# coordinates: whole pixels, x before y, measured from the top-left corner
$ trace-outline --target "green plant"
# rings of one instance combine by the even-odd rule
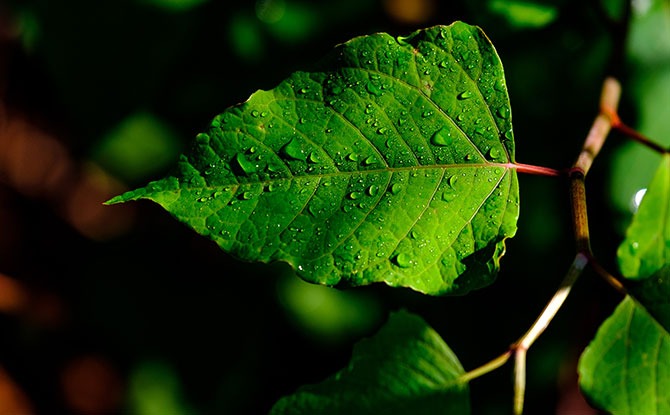
[[[531,328],[499,357],[467,373],[444,342],[421,318],[402,311],[392,315],[378,334],[355,347],[350,365],[318,385],[308,386],[278,402],[272,413],[405,413],[469,413],[468,382],[514,360],[515,413],[522,413],[527,351],[547,327],[587,265],[627,297],[606,322],[580,360],[581,389],[597,407],[615,413],[670,413],[670,402],[665,391],[670,383],[668,277],[670,157],[666,155],[617,254],[624,279],[611,275],[591,254],[584,179],[612,126],[658,152],[668,152],[624,125],[616,114],[621,87],[613,78],[605,80],[599,113],[573,167],[562,171],[515,162],[510,106],[501,63],[491,43],[480,29],[458,22],[448,26],[437,26],[397,39],[383,33],[357,38],[338,47],[311,72],[297,72],[271,91],[258,91],[247,101],[216,117],[208,131],[197,136],[192,150],[181,158],[173,175],[110,200],[110,204],[145,198],[157,202],[181,221],[243,260],[268,262],[278,260],[290,263],[304,280],[327,285],[364,285],[377,282],[410,288],[430,295],[461,294],[490,284],[497,273],[505,239],[515,235],[518,212],[517,171],[568,178],[577,253],[561,285]]]

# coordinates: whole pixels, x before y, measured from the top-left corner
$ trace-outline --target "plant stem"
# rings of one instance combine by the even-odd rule
[[[615,78],[607,77],[604,82],[601,93],[600,102],[601,111],[596,117],[588,134],[582,150],[573,166],[574,169],[581,169],[585,177],[595,158],[600,151],[604,142],[612,127],[612,119],[607,115],[612,113],[616,114],[621,93],[621,87],[619,82]]]
[[[514,415],[521,415],[523,411],[525,395],[526,373],[526,358],[527,350],[519,347],[515,352],[514,381]]]
[[[500,367],[506,363],[509,359],[511,355],[512,351],[508,350],[503,354],[488,362],[483,365],[464,374],[460,376],[459,381],[466,383],[472,380],[488,373]]]
[[[516,170],[521,173],[525,173],[537,175],[556,177],[563,175],[561,171],[553,168],[532,165],[520,163],[508,163],[505,167],[511,168]]]
[[[503,366],[513,354],[515,358],[514,379],[514,414],[519,415],[523,412],[526,378],[526,352],[546,329],[564,303],[572,288],[586,266],[592,261],[597,272],[616,288],[621,291],[625,289],[617,279],[603,269],[594,259],[591,251],[586,201],[585,177],[617,119],[610,114],[616,114],[621,92],[620,83],[612,77],[604,80],[600,101],[601,111],[595,119],[584,143],[583,147],[572,168],[567,171],[570,182],[570,195],[577,254],[559,287],[528,331],[515,342],[505,353],[485,364],[461,376],[460,381],[467,382]],[[510,163],[504,167],[516,169],[520,172],[550,176],[562,176],[561,171],[544,167],[515,163]]]
[[[589,262],[589,258],[584,253],[578,253],[575,257],[567,273],[556,292],[544,308],[540,315],[529,329],[517,342],[512,345],[510,349],[515,351],[515,367],[514,376],[515,380],[514,391],[514,414],[519,415],[523,412],[523,407],[525,388],[525,364],[526,352],[537,339],[545,330],[558,312],[571,290],[578,277]]]
[[[622,122],[616,111],[614,111],[608,108],[603,108],[602,112],[608,116],[612,125],[612,128],[620,132],[635,141],[649,148],[654,151],[662,154],[669,152],[669,150],[654,142],[645,136]]]
[[[610,285],[615,289],[621,294],[625,296],[627,295],[631,295],[626,288],[619,279],[610,273],[598,262],[596,258],[590,256],[589,261],[592,269],[600,276]]]

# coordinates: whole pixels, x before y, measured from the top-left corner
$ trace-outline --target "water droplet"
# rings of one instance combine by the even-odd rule
[[[359,159],[359,155],[355,153],[350,153],[349,155],[348,153],[347,159],[351,161],[358,161]]]
[[[489,154],[490,159],[496,159],[500,157],[500,151],[496,148],[491,148],[489,151],[488,156]]]
[[[422,114],[422,117],[426,118],[432,116],[433,114],[433,112],[429,110],[428,111],[424,111]]]
[[[452,201],[456,196],[456,192],[450,189],[446,189],[442,194],[442,200],[446,202]]]
[[[465,159],[465,160],[469,161],[473,159],[473,158],[472,154],[466,154]]]
[[[368,82],[366,86],[366,90],[371,94],[375,96],[381,96],[383,93],[380,87],[376,85],[372,82]]]
[[[368,166],[376,163],[377,161],[377,159],[373,156],[369,156],[363,160],[363,165]]]
[[[448,178],[448,183],[450,187],[455,188],[456,184],[458,180],[458,177],[455,175],[453,175]]]
[[[360,192],[354,192],[356,191],[352,192],[351,192],[347,195],[349,199],[355,200],[360,198],[362,196]]]
[[[402,189],[403,188],[402,184],[398,183],[395,183],[390,186],[390,192],[394,195],[398,194]]]
[[[244,192],[241,194],[241,198],[245,200],[249,200],[249,199],[253,198],[253,193],[249,192]]]
[[[383,135],[387,130],[386,128],[382,127],[380,127],[377,131],[378,134]]]
[[[307,155],[305,153],[300,142],[294,138],[289,141],[283,148],[282,146],[281,152],[286,156],[292,159],[305,161]]]
[[[500,118],[507,119],[509,116],[510,112],[508,107],[502,107],[497,110],[497,114]]]
[[[367,188],[366,193],[370,196],[375,196],[377,193],[378,195],[379,187],[378,185],[371,185]]]
[[[511,140],[513,139],[513,135],[512,130],[509,130],[505,132],[504,137],[509,140]]]
[[[407,268],[409,267],[413,264],[409,255],[405,253],[400,253],[393,257],[393,262],[398,266],[402,268]]]
[[[301,124],[304,124],[306,122],[305,118],[301,117],[299,120],[300,125]]]
[[[433,134],[431,138],[431,144],[438,146],[448,146],[452,144],[452,140],[451,133],[448,129],[442,128]]]
[[[457,98],[460,100],[464,100],[473,97],[474,94],[470,91],[464,91],[459,94],[458,94]]]
[[[300,89],[300,92],[304,94],[307,94],[305,93],[309,92],[310,88],[308,87],[304,87]]]
[[[448,66],[448,64],[446,60],[445,61],[441,61],[439,65],[442,68],[447,68]]]
[[[236,161],[239,167],[241,168],[244,173],[248,174],[252,174],[256,172],[257,170],[257,165],[247,159],[242,153],[238,153],[236,156]]]
[[[255,118],[257,118],[260,114],[260,112],[256,110],[252,110],[254,111],[251,111],[251,115]]]

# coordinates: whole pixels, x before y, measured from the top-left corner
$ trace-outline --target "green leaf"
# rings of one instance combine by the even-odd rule
[[[285,414],[369,414],[376,413],[405,415],[410,414],[466,414],[470,412],[468,385],[457,380],[464,372],[456,357],[436,332],[419,317],[405,312],[399,312],[391,315],[385,326],[375,335],[358,343],[354,348],[351,360],[347,367],[319,384],[301,387],[295,394],[283,398],[272,408],[271,415]]]
[[[282,260],[292,265],[305,280],[330,285],[361,285],[379,281],[432,294],[461,293],[489,284],[496,277],[506,238],[515,235],[518,215],[518,192],[509,101],[501,63],[490,41],[479,28],[458,22],[448,26],[436,26],[398,39],[383,33],[356,38],[339,46],[313,72],[296,72],[271,91],[257,91],[244,103],[230,108],[214,119],[208,132],[199,134],[190,153],[181,157],[174,175],[113,199],[111,203],[144,198],[156,201],[176,217],[241,259],[256,261]]]
[[[620,246],[617,253],[620,266],[623,275],[629,279],[625,284],[628,291],[666,330],[670,330],[670,155],[664,155],[661,162],[632,222],[627,231],[625,239]]]
[[[663,159],[640,205],[626,234],[626,238],[620,246],[617,253],[622,274],[626,277],[632,279],[644,279],[653,275],[670,262],[670,155],[665,154]]]
[[[494,13],[498,14],[507,19],[511,26],[522,29],[529,28],[540,28],[549,24],[555,20],[558,14],[557,7],[528,1],[506,0],[491,0],[489,3],[489,9]]]
[[[598,331],[595,338],[585,351],[579,362],[580,386],[593,405],[615,415],[657,415],[670,414],[670,336],[667,330],[663,328],[641,307],[628,296],[617,308],[612,316],[605,321]]]

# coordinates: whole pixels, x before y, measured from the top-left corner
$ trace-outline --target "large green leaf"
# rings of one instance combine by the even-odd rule
[[[515,234],[518,214],[518,184],[513,164],[514,154],[510,107],[501,63],[490,41],[480,29],[457,21],[448,27],[438,26],[396,39],[384,33],[356,38],[337,47],[315,71],[295,73],[272,90],[255,92],[247,102],[230,108],[214,119],[208,132],[199,134],[190,153],[181,157],[174,175],[111,200],[117,202],[144,198],[158,202],[174,216],[244,260],[289,262],[305,280],[331,285],[339,284],[358,285],[382,281],[393,286],[406,286],[429,294],[462,293],[492,282],[504,251],[504,239]]]
[[[464,415],[470,413],[468,385],[457,380],[464,372],[456,357],[437,333],[419,317],[405,312],[393,313],[384,327],[374,336],[355,345],[351,361],[347,367],[317,385],[302,386],[295,394],[282,398],[273,408],[270,414],[310,414],[364,414],[381,413],[390,415],[423,414],[455,414]]]
[[[670,334],[662,327],[641,307],[628,296],[618,307],[612,316],[602,324],[593,342],[586,349],[579,362],[580,386],[587,397],[595,406],[615,415],[661,415],[670,414]]]

